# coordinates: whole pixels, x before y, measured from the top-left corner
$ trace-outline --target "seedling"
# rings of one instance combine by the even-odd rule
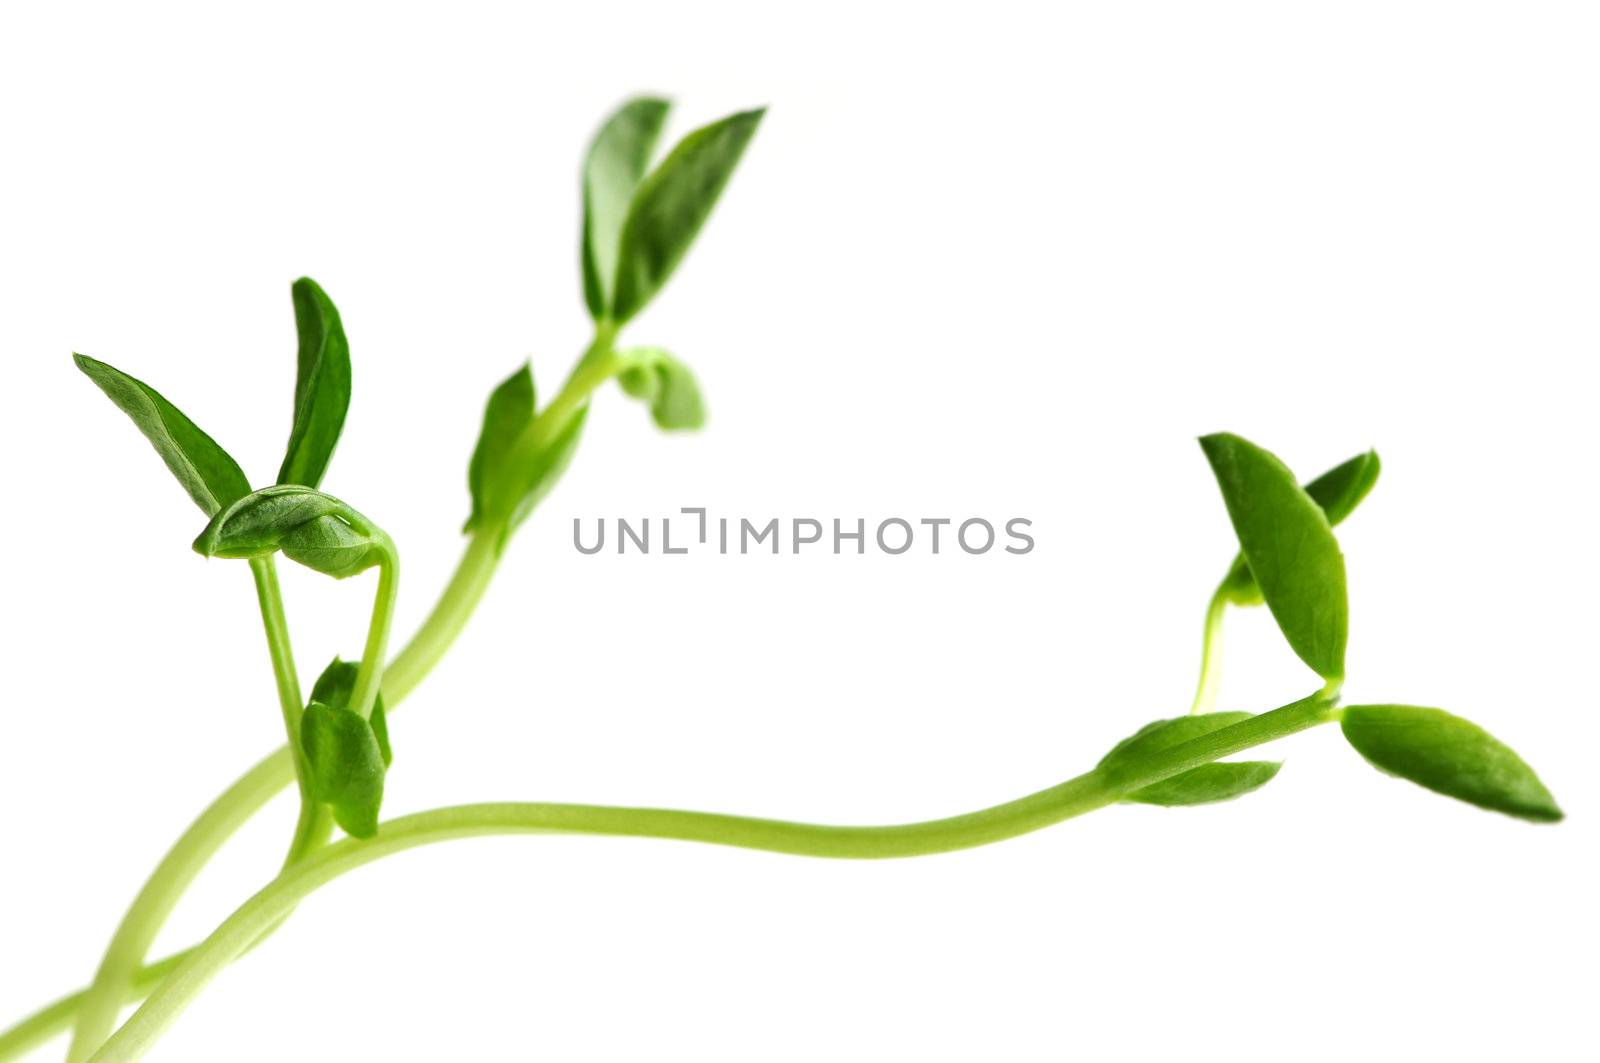
[[[1331,529],[1360,505],[1379,475],[1377,454],[1363,454],[1302,486],[1275,455],[1233,434],[1200,439],[1241,547],[1207,609],[1199,688],[1189,714],[1152,722],[1114,746],[1093,768],[1054,787],[993,807],[945,819],[891,826],[831,826],[685,811],[542,803],[469,804],[381,820],[385,781],[393,763],[387,718],[440,659],[469,619],[513,533],[568,469],[585,429],[592,394],[613,378],[667,430],[699,428],[705,417],[699,387],[685,364],[658,347],[618,347],[619,330],[657,295],[690,248],[761,120],[761,110],[736,114],[687,135],[653,170],[649,163],[669,110],[666,101],[638,98],[601,126],[583,169],[582,285],[594,337],[559,391],[541,407],[526,363],[491,392],[468,472],[467,546],[459,567],[421,628],[392,660],[385,654],[400,574],[397,547],[373,519],[317,489],[332,457],[352,391],[349,350],[339,313],[323,289],[307,278],[291,288],[300,349],[291,434],[275,484],[256,489],[226,451],[153,388],[102,362],[76,355],[77,366],[132,419],[208,520],[192,546],[204,557],[245,560],[254,575],[287,740],[206,808],[162,860],[126,913],[89,988],[50,1005],[0,1036],[0,1061],[72,1027],[69,1060],[129,1060],[141,1056],[215,975],[280,924],[303,897],[352,868],[414,846],[491,833],[569,832],[670,838],[820,857],[910,857],[990,844],[1120,802],[1184,807],[1233,799],[1263,787],[1277,775],[1280,763],[1222,759],[1317,725],[1336,721],[1355,750],[1381,770],[1475,805],[1539,823],[1562,818],[1548,790],[1517,755],[1477,726],[1437,709],[1398,705],[1339,706],[1348,633],[1345,560]],[[229,836],[290,782],[299,786],[300,812],[281,871],[197,946],[147,964],[152,941],[189,885]],[[357,661],[332,661],[303,699],[275,572],[279,555],[339,580],[376,568],[374,611]],[[1224,612],[1265,603],[1294,654],[1322,681],[1312,693],[1260,714],[1213,711]],[[119,1008],[142,998],[144,1004],[117,1030]]]

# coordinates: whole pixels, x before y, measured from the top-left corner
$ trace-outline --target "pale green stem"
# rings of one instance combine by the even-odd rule
[[[1220,645],[1228,598],[1225,585],[1218,588],[1211,598],[1206,612],[1199,679],[1190,714],[1197,714],[1211,711],[1215,705],[1220,685]]]
[[[384,672],[383,664],[397,595],[399,569],[398,554],[388,536],[379,532],[384,557],[378,567],[378,583],[366,642],[351,693],[350,708],[366,719],[371,716]]]
[[[321,850],[282,874],[239,908],[180,964],[94,1058],[97,1063],[122,1063],[140,1058],[214,977],[312,891],[355,868],[402,850],[458,838],[521,833],[580,833],[676,839],[816,857],[870,859],[927,855],[984,845],[1021,835],[1116,802],[1127,794],[1200,765],[1327,721],[1333,704],[1322,693],[1106,770],[1098,769],[1014,801],[964,815],[896,826],[843,826],[800,823],[689,811],[543,803],[509,803],[460,806],[405,816],[382,825],[374,839],[347,840]]]
[[[84,1000],[67,1055],[68,1063],[84,1063],[110,1034],[152,943],[180,898],[215,850],[212,839],[226,838],[248,818],[254,807],[235,807],[223,797],[205,811],[173,847],[133,901],[111,939]],[[250,560],[289,748],[297,750],[302,701],[281,594],[272,557]],[[311,843],[319,844],[317,803],[310,798],[300,764],[295,763],[295,773],[300,779],[301,815],[287,860]],[[274,792],[263,784],[263,776],[272,774],[268,758],[249,773],[251,798]]]
[[[382,687],[387,711],[405,699],[444,655],[466,624],[490,583],[500,556],[500,533],[494,529],[486,529],[469,536],[465,551],[444,591],[432,611],[411,639],[384,669]]]

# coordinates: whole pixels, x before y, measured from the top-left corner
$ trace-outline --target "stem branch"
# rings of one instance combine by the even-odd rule
[[[585,833],[685,840],[816,857],[867,859],[920,856],[978,846],[1018,836],[1113,803],[1129,793],[1208,762],[1328,721],[1334,703],[1324,692],[1107,770],[1097,769],[1023,798],[964,815],[895,826],[846,826],[811,824],[690,811],[544,803],[503,803],[460,806],[404,816],[382,825],[374,838],[364,841],[348,839],[310,855],[250,898],[188,955],[94,1058],[95,1063],[122,1063],[140,1058],[207,984],[307,895],[350,870],[399,851],[458,838],[525,833]]]

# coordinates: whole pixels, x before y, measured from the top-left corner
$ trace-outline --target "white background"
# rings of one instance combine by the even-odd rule
[[[388,813],[491,798],[645,803],[837,822],[891,822],[967,811],[1061,781],[1140,724],[1187,708],[1204,601],[1232,553],[1231,534],[1194,436],[1228,428],[1269,446],[1305,475],[1377,445],[1384,480],[1342,533],[1351,579],[1350,699],[1436,703],[1482,723],[1533,762],[1570,815],[1553,829],[1483,813],[1376,774],[1329,727],[1281,743],[1284,772],[1259,795],[1204,809],[1116,808],[993,848],[913,861],[853,865],[649,841],[546,837],[451,843],[366,867],[315,896],[273,940],[220,978],[152,1055],[159,1060],[384,1059],[1244,1059],[1592,1059],[1596,796],[1594,394],[1600,232],[1596,28],[1585,5],[962,5],[960,12],[823,5],[148,5],[8,4],[0,21],[0,352],[3,356],[5,738],[0,744],[0,1020],[85,981],[128,898],[192,814],[281,736],[247,570],[189,552],[202,520],[121,414],[70,366],[73,349],[113,362],[158,386],[266,483],[289,428],[294,353],[289,281],[310,273],[339,303],[353,348],[356,396],[327,487],[387,526],[405,557],[399,635],[419,622],[458,556],[466,461],[487,390],[528,355],[548,395],[587,338],[577,276],[577,163],[594,124],[631,91],[674,94],[673,133],[754,103],[773,107],[727,195],[679,275],[628,336],[673,348],[699,373],[713,414],[703,434],[665,439],[614,389],[600,397],[573,472],[519,536],[466,636],[395,721]],[[735,517],[1029,516],[1039,545],[1031,555],[580,557],[570,545],[573,517],[661,516],[690,504]],[[281,798],[227,850],[162,935],[163,950],[198,938],[274,871],[294,815]],[[372,584],[284,573],[302,672],[358,650]],[[1263,710],[1315,687],[1260,610],[1230,618],[1223,707]]]

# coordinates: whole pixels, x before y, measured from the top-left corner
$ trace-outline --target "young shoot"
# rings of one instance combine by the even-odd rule
[[[298,901],[348,871],[409,848],[488,834],[576,833],[662,838],[838,859],[907,858],[989,845],[1121,802],[1176,807],[1230,801],[1264,788],[1283,768],[1277,759],[1226,759],[1332,721],[1359,755],[1382,771],[1467,803],[1532,822],[1554,822],[1562,815],[1549,791],[1518,754],[1475,725],[1439,709],[1387,704],[1340,706],[1349,634],[1346,559],[1332,530],[1364,500],[1380,474],[1377,454],[1366,452],[1302,486],[1278,456],[1234,434],[1200,439],[1240,549],[1207,608],[1200,682],[1190,712],[1149,722],[1055,786],[997,805],[942,819],[890,825],[828,825],[668,809],[549,803],[466,804],[383,820],[382,805],[392,766],[389,717],[449,649],[486,591],[512,535],[568,471],[588,425],[593,394],[613,380],[666,431],[701,428],[707,415],[697,380],[682,360],[657,345],[618,346],[619,334],[661,292],[701,232],[761,121],[762,110],[744,111],[695,130],[653,162],[671,108],[663,99],[629,101],[601,125],[581,170],[580,288],[594,331],[567,378],[542,405],[529,363],[516,368],[490,392],[466,474],[469,500],[463,558],[423,624],[391,659],[387,651],[398,587],[398,552],[389,535],[359,510],[319,490],[343,427],[352,391],[350,349],[339,312],[320,286],[303,278],[290,288],[299,350],[290,435],[274,482],[256,488],[228,452],[154,388],[102,362],[76,354],[76,364],[133,422],[207,520],[192,547],[207,559],[243,559],[252,573],[286,740],[201,812],[156,867],[118,925],[89,987],[48,1005],[0,1035],[0,1062],[70,1029],[69,1061],[124,1061],[142,1057],[210,981],[290,917]],[[150,946],[191,883],[228,838],[291,782],[301,801],[281,870],[194,947],[150,963]],[[275,567],[278,555],[342,581],[376,569],[372,615],[353,660],[334,659],[303,698]],[[1213,711],[1219,686],[1219,641],[1228,606],[1266,605],[1286,643],[1315,679],[1267,712]],[[403,774],[427,769],[422,751],[402,760]],[[143,1000],[119,1028],[123,1005]]]

